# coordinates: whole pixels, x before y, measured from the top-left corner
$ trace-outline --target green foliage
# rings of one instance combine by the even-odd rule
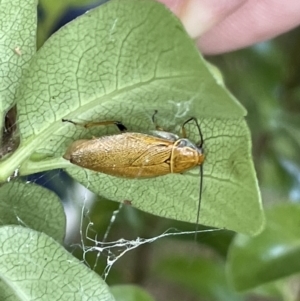
[[[36,38],[35,34],[36,30],[36,0],[20,0],[18,1],[0,0],[0,27],[1,31],[0,38],[0,52],[1,56],[0,67],[0,118],[4,121],[4,117],[9,108],[11,108],[15,102],[15,92],[24,71],[28,65],[28,63],[35,51],[36,47]],[[3,122],[1,122],[0,130],[2,131]]]
[[[66,251],[63,247],[47,235],[19,226],[4,226],[0,228],[0,249],[1,289],[1,299],[18,300],[78,300],[113,301],[114,299],[110,293],[106,284],[101,278]]]
[[[0,221],[2,225],[18,225],[20,224],[26,227],[45,233],[56,240],[62,243],[65,235],[65,216],[62,205],[57,196],[52,192],[35,184],[25,183],[14,181],[15,182],[8,183],[0,187]]]
[[[154,301],[154,299],[147,293],[139,287],[138,286],[130,285],[119,285],[117,286],[113,286],[111,287],[111,291],[116,301]]]
[[[225,274],[224,263],[206,258],[191,258],[192,265],[187,264],[187,260],[186,257],[173,257],[165,258],[160,262],[157,265],[156,271],[159,277],[166,278],[187,288],[200,298],[202,296],[210,300],[221,301],[241,301],[245,299],[233,291],[227,283]]]
[[[300,272],[300,266],[299,258],[300,254],[300,239],[299,235],[300,213],[300,204],[282,204],[273,207],[267,210],[267,224],[265,230],[257,236],[251,238],[241,234],[236,236],[230,248],[228,263],[228,272],[231,279],[237,289],[242,290],[250,289],[268,282],[276,280]]]

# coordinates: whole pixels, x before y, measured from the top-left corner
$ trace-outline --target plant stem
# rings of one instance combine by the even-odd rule
[[[66,168],[71,166],[75,166],[68,161],[62,158],[51,158],[53,159],[49,159],[41,161],[37,161],[26,160],[20,167],[19,172],[21,176],[29,175],[34,173],[47,171],[55,169]]]

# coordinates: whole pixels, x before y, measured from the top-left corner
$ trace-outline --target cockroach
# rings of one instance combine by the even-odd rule
[[[80,140],[74,141],[68,148],[63,157],[65,159],[78,166],[117,177],[121,177],[130,179],[143,178],[148,178],[166,175],[172,173],[182,173],[195,167],[200,165],[200,190],[197,222],[199,218],[200,205],[202,190],[202,186],[203,170],[202,165],[204,161],[203,146],[203,138],[199,123],[196,118],[192,117],[183,123],[181,128],[182,134],[182,138],[175,134],[162,130],[158,125],[151,135],[147,134],[132,132],[127,132],[127,128],[119,121],[111,121],[91,122],[84,124],[76,123],[70,120],[64,119],[62,121],[89,128],[94,126],[115,125],[121,133],[97,138]],[[200,142],[197,144],[192,143],[187,137],[185,127],[191,121],[195,122],[200,136]],[[155,111],[151,119],[155,123],[155,116],[158,111]]]

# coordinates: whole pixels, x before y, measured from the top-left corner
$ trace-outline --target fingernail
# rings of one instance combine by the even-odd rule
[[[171,1],[166,5],[170,4],[170,8],[176,13],[183,23],[187,31],[192,38],[197,38],[200,36],[233,12],[243,4],[246,0],[188,0],[184,1]]]

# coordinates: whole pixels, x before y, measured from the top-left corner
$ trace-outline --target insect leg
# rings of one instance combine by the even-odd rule
[[[157,124],[155,118],[155,117],[158,112],[159,111],[155,110],[153,115],[152,116],[152,122],[154,123],[156,130],[160,131],[164,131],[163,128],[158,125]]]
[[[77,123],[67,119],[62,119],[63,122],[67,122],[71,123],[75,125],[84,126],[82,127],[89,128],[94,126],[109,125],[116,125],[118,129],[122,132],[126,132],[127,130],[126,126],[125,126],[119,121],[110,121],[94,122],[90,122],[85,124]]]

